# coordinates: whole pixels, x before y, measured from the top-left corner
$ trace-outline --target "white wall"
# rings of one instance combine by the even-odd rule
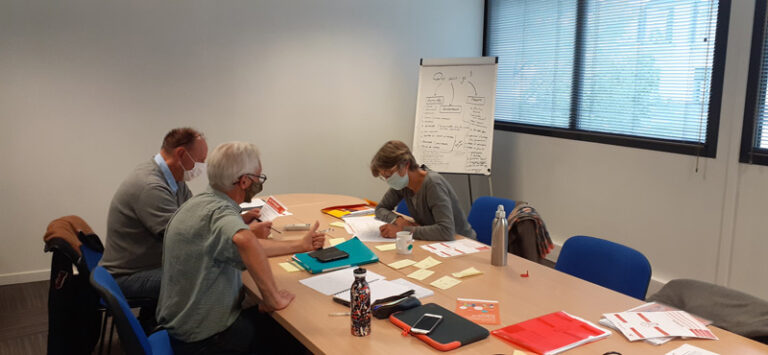
[[[626,244],[644,253],[652,263],[654,280],[662,282],[677,278],[692,278],[727,285],[768,299],[768,260],[765,256],[768,251],[768,220],[765,205],[768,200],[768,167],[738,163],[749,57],[754,1],[733,1],[732,5],[717,157],[713,159],[699,158],[697,171],[697,157],[501,131],[495,131],[493,164],[495,193],[501,196],[530,201],[542,214],[556,243],[561,244],[571,235],[591,235]]]
[[[156,154],[164,134],[173,127],[189,125],[205,132],[211,149],[226,140],[247,140],[261,146],[265,172],[269,177],[264,193],[311,192],[340,193],[378,199],[386,187],[371,177],[366,167],[376,149],[390,138],[411,142],[419,58],[478,56],[482,49],[483,0],[409,0],[174,1],[160,0],[106,2],[93,0],[57,2],[34,0],[0,1],[0,170],[0,284],[46,279],[51,255],[43,253],[42,236],[49,221],[65,214],[79,214],[104,238],[107,207],[118,184],[136,164]],[[201,191],[206,181],[195,181],[193,191]]]
[[[0,2],[0,227],[0,284],[47,278],[50,255],[43,254],[41,237],[49,220],[65,214],[80,214],[103,236],[108,203],[117,185],[134,165],[155,153],[166,130],[188,124],[205,132],[211,146],[234,139],[256,142],[263,151],[268,193],[327,192],[378,198],[385,187],[369,176],[366,165],[378,146],[391,137],[411,142],[418,58],[475,56],[481,53],[483,1],[404,1],[184,1],[102,2],[91,0],[57,2],[12,0]],[[576,234],[599,236],[632,246],[650,257],[657,281],[686,277],[722,283],[768,299],[766,258],[768,221],[763,203],[768,200],[768,167],[738,164],[738,158],[754,2],[733,1],[717,159],[699,159],[690,156],[499,131],[494,138],[493,188],[496,195],[530,201],[542,213],[557,244]],[[488,193],[487,179],[473,176],[473,196]],[[460,196],[468,196],[462,176],[451,176]],[[206,181],[195,181],[193,191],[201,191]]]

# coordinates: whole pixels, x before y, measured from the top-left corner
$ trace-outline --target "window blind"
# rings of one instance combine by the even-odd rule
[[[582,91],[578,93],[578,127],[587,130],[703,143],[706,138],[707,120],[717,14],[717,8],[713,1],[689,0],[603,0],[586,2],[583,64],[580,75]]]
[[[554,127],[569,127],[569,123],[577,5],[575,1],[529,0],[516,1],[490,1],[488,12],[488,29],[486,34],[487,52],[500,57],[498,66],[495,114],[497,120]]]
[[[760,52],[761,56],[759,93],[755,121],[755,135],[753,148],[762,149],[768,149],[768,95],[766,95],[766,89],[768,81],[768,57],[768,37],[765,32],[767,26],[763,25],[763,30],[762,47]],[[762,16],[764,22],[765,20],[765,14],[757,14],[754,16]]]
[[[768,165],[768,96],[766,88],[768,84],[768,18],[766,1],[755,1],[755,5],[749,71],[744,113],[741,148],[739,161],[745,163]]]
[[[629,139],[692,146],[684,152],[699,152],[709,143],[716,144],[716,132],[708,132],[708,125],[718,120],[720,110],[709,110],[714,85],[718,85],[716,100],[719,108],[719,94],[722,83],[721,69],[714,83],[716,38],[725,38],[727,23],[719,22],[720,0],[487,0],[485,55],[499,56],[496,104],[496,124],[508,122],[524,127],[538,127],[534,133],[549,134],[546,129],[592,135],[609,143]],[[706,149],[714,156],[713,146]],[[613,143],[639,147],[635,144]],[[671,151],[675,148],[657,148]]]

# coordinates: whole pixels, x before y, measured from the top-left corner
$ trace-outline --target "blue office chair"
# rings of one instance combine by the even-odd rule
[[[88,243],[85,238],[96,238],[98,241],[98,237],[94,235],[90,236],[85,236],[81,231],[78,237],[82,243],[80,246],[81,258],[80,263],[86,266],[87,273],[91,273],[96,268],[103,255],[103,247],[100,242],[96,243]],[[100,315],[101,321],[99,336],[100,341],[98,354],[103,354],[105,343],[108,344],[107,353],[111,352],[111,345],[114,331],[113,326],[109,333],[109,339],[107,343],[106,330],[107,321],[110,316],[103,299],[101,299],[98,309]],[[84,275],[85,277],[89,277],[91,275]]]
[[[407,206],[405,199],[402,199],[397,206],[396,205],[395,211],[401,214],[411,217],[410,213]]]
[[[121,345],[125,353],[130,355],[137,354],[147,355],[168,354],[173,354],[169,337],[166,330],[162,330],[154,333],[147,337],[137,319],[133,314],[129,305],[121,290],[109,272],[101,266],[97,266],[91,273],[90,282],[99,294],[106,302],[117,324],[118,333]]]
[[[609,241],[597,238],[585,236],[575,236],[568,239],[563,245],[554,269],[624,294],[643,300],[646,295],[651,276],[651,265],[643,254],[629,247]]]
[[[96,250],[92,248],[85,244],[81,244],[80,248],[82,260],[85,264],[89,272],[93,270],[97,266],[99,262],[102,257],[103,253]]]
[[[508,216],[514,208],[517,203],[513,200],[503,198],[488,196],[483,196],[476,199],[472,205],[468,217],[468,221],[477,234],[477,240],[491,246],[491,238],[493,222],[498,205],[503,205],[505,212]]]

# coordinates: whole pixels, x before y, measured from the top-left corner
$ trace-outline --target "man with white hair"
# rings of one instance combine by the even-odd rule
[[[323,246],[325,238],[323,234],[317,232],[318,221],[302,239],[283,242],[265,239],[271,227],[271,222],[258,223],[249,227],[240,215],[240,203],[250,201],[252,197],[259,193],[266,178],[263,174],[258,150],[253,144],[238,142],[221,144],[208,157],[208,177],[210,185],[206,191],[193,197],[180,207],[167,225],[163,253],[163,271],[157,314],[159,325],[168,330],[175,354],[196,353],[248,353],[270,351],[287,351],[280,339],[291,341],[290,335],[267,314],[261,313],[286,308],[295,296],[277,287],[267,257],[313,250]],[[242,286],[241,273],[246,268],[260,290],[263,302],[257,307],[242,310]]]

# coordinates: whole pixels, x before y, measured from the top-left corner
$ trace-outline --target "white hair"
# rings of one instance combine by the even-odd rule
[[[222,192],[227,192],[233,189],[236,182],[239,177],[245,174],[252,174],[260,168],[260,156],[258,148],[253,144],[242,142],[227,142],[216,147],[208,158],[207,167],[207,173],[210,187]]]

